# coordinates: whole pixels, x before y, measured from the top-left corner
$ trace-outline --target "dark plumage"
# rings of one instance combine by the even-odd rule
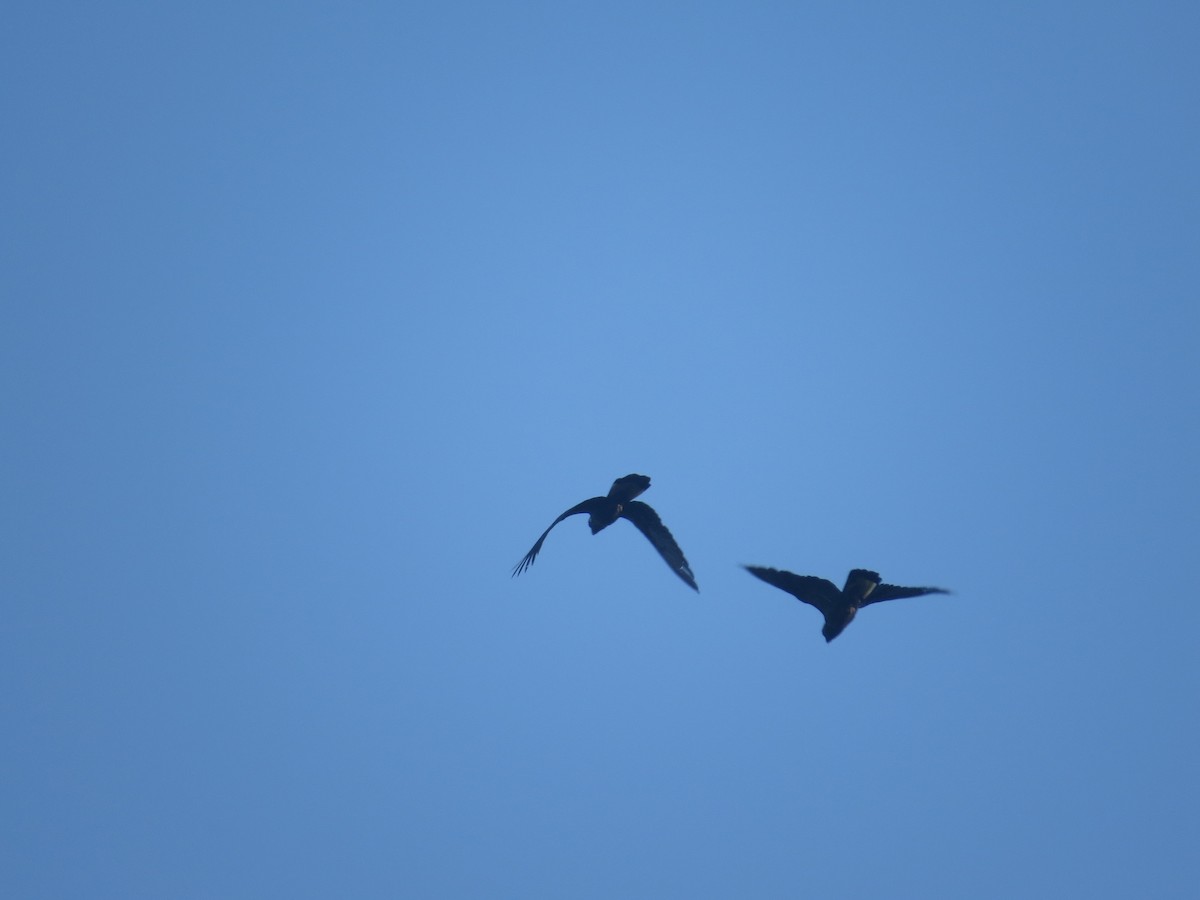
[[[936,593],[950,593],[945,589],[934,587],[903,587],[881,583],[879,573],[857,568],[849,573],[844,588],[840,590],[830,581],[816,576],[803,576],[772,568],[744,566],[749,572],[764,581],[791,594],[803,602],[816,607],[825,617],[822,633],[828,643],[841,633],[853,619],[860,608],[877,602]]]
[[[682,551],[655,511],[649,505],[633,499],[650,487],[650,478],[643,475],[631,474],[615,480],[607,496],[590,498],[567,510],[554,520],[512,572],[514,577],[531,566],[539,553],[545,539],[554,526],[569,516],[585,513],[589,514],[588,525],[594,535],[621,518],[629,520],[648,538],[669,566],[684,582],[698,592],[698,587]]]

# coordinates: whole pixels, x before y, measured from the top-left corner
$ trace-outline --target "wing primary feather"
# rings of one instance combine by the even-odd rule
[[[597,501],[603,503],[605,498],[595,497],[584,501],[569,509],[557,517],[538,539],[530,550],[514,568],[511,577],[515,577],[528,569],[534,562],[546,538],[552,529],[563,520],[573,515],[592,512]]]
[[[694,590],[700,592],[693,573],[680,547],[653,508],[643,502],[634,500],[624,505],[621,515],[637,527],[650,541],[673,572]]]
[[[815,576],[801,576],[789,571],[757,566],[743,566],[752,574],[765,582],[790,594],[800,601],[812,606],[825,614],[837,605],[841,597],[841,592],[831,581]]]
[[[951,591],[937,587],[904,587],[888,584],[879,584],[866,598],[860,605],[864,606],[877,602],[921,596],[931,594],[947,594]]]

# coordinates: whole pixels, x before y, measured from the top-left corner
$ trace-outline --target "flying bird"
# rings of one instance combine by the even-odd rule
[[[797,575],[787,571],[754,566],[744,566],[749,572],[764,581],[791,594],[801,601],[817,608],[826,619],[821,632],[828,643],[837,637],[854,618],[859,609],[872,603],[937,593],[950,593],[945,589],[934,587],[903,587],[882,583],[878,573],[863,569],[854,569],[849,573],[844,588],[840,590],[831,582],[820,577]]]
[[[554,520],[512,572],[513,576],[519,575],[533,564],[547,536],[556,524],[573,515],[587,513],[589,528],[594,535],[621,518],[629,520],[646,536],[669,566],[685,583],[698,592],[698,586],[682,551],[655,511],[648,505],[634,499],[650,487],[650,477],[637,474],[630,474],[614,481],[607,495],[590,498],[568,509]]]

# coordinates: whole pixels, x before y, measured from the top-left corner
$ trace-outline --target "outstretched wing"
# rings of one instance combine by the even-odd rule
[[[632,522],[651,542],[671,569],[686,583],[698,592],[696,581],[683,553],[668,529],[664,526],[656,512],[648,505],[640,501],[631,501],[624,504],[621,516]]]
[[[590,514],[607,508],[607,500],[601,497],[593,497],[578,504],[558,516],[542,534],[530,550],[517,565],[512,572],[513,577],[517,576],[531,566],[539,553],[543,543],[550,531],[560,522],[573,515],[584,513]]]
[[[646,476],[637,474],[630,474],[614,481],[608,493],[608,498],[619,504],[625,505],[650,487],[650,478]]]
[[[860,603],[860,607],[882,601],[914,597],[935,593],[949,594],[948,590],[936,587],[904,587],[881,583]]]
[[[767,583],[791,594],[801,601],[813,606],[827,616],[842,604],[841,593],[833,583],[821,577],[797,575],[788,571],[756,566],[744,566],[749,572]]]

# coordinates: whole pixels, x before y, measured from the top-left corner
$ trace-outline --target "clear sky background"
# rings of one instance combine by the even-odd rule
[[[16,898],[1194,897],[1200,878],[1200,604],[1193,585],[1200,548],[1200,6],[1139,3],[590,3],[28,4],[10,7],[0,39],[0,528],[0,895]],[[653,477],[646,494],[690,559],[702,592],[689,591],[627,522],[591,537],[581,517],[558,526],[530,572],[508,573],[554,516],[632,471]],[[747,575],[743,562],[842,580],[853,566],[955,592],[871,607],[827,646],[818,612]]]

